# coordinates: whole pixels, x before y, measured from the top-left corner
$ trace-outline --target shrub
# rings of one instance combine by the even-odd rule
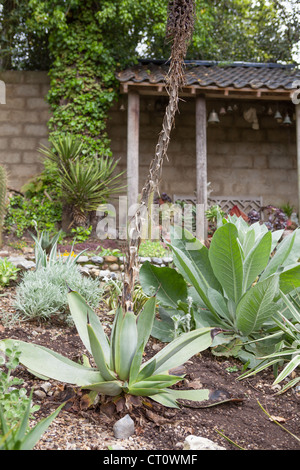
[[[62,258],[58,263],[41,266],[37,271],[27,271],[24,275],[22,281],[16,291],[16,295],[15,306],[21,317],[30,320],[37,318],[47,320],[55,317],[61,320],[70,321],[67,299],[68,288],[74,289],[80,293],[89,304],[94,308],[97,306],[102,292],[98,281],[81,275],[76,265],[64,262]]]
[[[12,263],[6,258],[0,260],[0,288],[9,285],[11,281],[13,281],[17,280],[18,273],[19,269]]]

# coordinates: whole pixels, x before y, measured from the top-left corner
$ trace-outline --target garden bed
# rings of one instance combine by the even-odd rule
[[[149,399],[123,407],[117,410],[110,400],[103,399],[97,405],[86,408],[80,389],[50,380],[45,391],[42,386],[46,383],[27,372],[21,365],[14,373],[24,380],[28,391],[34,387],[33,401],[41,407],[35,415],[37,420],[50,414],[61,403],[67,400],[67,405],[47,430],[35,448],[41,450],[74,450],[106,450],[117,445],[125,449],[138,450],[178,450],[182,449],[185,438],[190,435],[202,436],[211,440],[229,450],[236,450],[240,448],[248,450],[300,450],[299,441],[289,433],[299,436],[299,411],[300,395],[294,388],[281,395],[276,395],[277,389],[272,388],[273,377],[271,369],[242,381],[238,380],[243,365],[233,358],[216,357],[208,350],[192,358],[185,366],[185,380],[179,385],[185,388],[208,388],[217,392],[227,401],[222,404],[206,408],[196,408],[194,402],[191,407],[183,406],[179,410],[162,407]],[[0,338],[13,338],[32,342],[46,346],[76,361],[85,352],[76,330],[71,327],[46,323],[25,322],[11,327],[4,326],[0,315]],[[125,414],[130,414],[135,423],[135,433],[129,438],[122,440],[114,438],[113,427],[114,423]],[[13,303],[15,286],[4,289],[0,298],[0,311],[14,313]],[[164,345],[152,337],[146,349],[147,356],[152,356]],[[106,306],[101,305],[97,312],[104,324],[109,325],[113,317],[108,314]],[[272,421],[261,406],[274,418],[279,422]],[[236,444],[230,443],[221,433]]]

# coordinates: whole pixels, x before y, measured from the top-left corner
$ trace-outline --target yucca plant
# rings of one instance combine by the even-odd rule
[[[65,207],[70,209],[72,219],[70,225],[82,226],[86,225],[89,213],[96,210],[102,204],[106,202],[111,195],[120,191],[123,187],[119,180],[123,173],[116,173],[116,167],[118,163],[111,158],[107,158],[95,156],[91,157],[83,154],[82,149],[82,144],[78,137],[70,135],[66,135],[52,142],[53,149],[42,146],[39,150],[47,160],[55,164],[60,183],[62,194],[62,201]]]
[[[7,174],[6,170],[3,165],[0,165],[0,246],[2,246],[2,234],[4,218],[6,206],[6,202],[7,182]]]
[[[42,145],[39,149],[39,152],[43,154],[46,158],[48,160],[54,163],[59,169],[63,167],[67,169],[70,163],[80,157],[82,150],[82,144],[80,140],[72,135],[65,135],[52,142],[53,149],[49,149],[48,147]]]
[[[78,160],[70,162],[68,166],[63,166],[60,173],[62,193],[64,202],[72,207],[73,218],[76,225],[85,225],[87,218],[87,214],[97,209],[99,205],[105,203],[111,195],[119,192],[122,188],[119,181],[121,174],[115,172],[118,162],[111,159],[95,157],[82,162]]]
[[[49,378],[78,386],[104,395],[115,396],[126,394],[149,397],[165,406],[178,408],[178,399],[202,401],[209,400],[209,390],[180,390],[169,388],[173,385],[183,380],[183,375],[172,375],[171,370],[183,364],[197,353],[208,348],[211,344],[214,336],[219,330],[208,328],[202,328],[182,335],[170,343],[152,358],[143,363],[143,354],[152,329],[155,313],[156,298],[152,296],[146,303],[142,311],[137,315],[129,311],[124,314],[121,305],[117,308],[112,327],[110,339],[105,333],[98,316],[77,292],[71,291],[68,295],[69,306],[73,320],[83,344],[91,356],[91,367],[74,362],[47,348],[37,345],[11,339],[7,339],[0,342],[0,346],[4,351],[14,344],[20,352],[19,360],[30,372],[39,377]]]

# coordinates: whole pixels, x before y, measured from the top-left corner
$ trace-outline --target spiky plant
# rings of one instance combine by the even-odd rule
[[[82,150],[82,144],[78,137],[70,135],[66,135],[51,143],[54,149],[49,149],[44,146],[39,149],[46,159],[55,164],[60,181],[62,193],[62,200],[65,210],[70,213],[71,217],[67,229],[72,225],[79,226],[85,226],[88,221],[88,214],[97,209],[99,205],[105,203],[110,196],[115,193],[120,191],[122,187],[119,180],[122,173],[116,174],[116,167],[118,162],[108,158],[88,157],[83,155]]]
[[[7,182],[7,173],[5,167],[2,165],[0,165],[0,246],[2,246],[2,234],[4,218],[5,214],[6,204]]]
[[[133,306],[132,299],[135,283],[136,276],[138,272],[138,250],[141,242],[142,224],[144,209],[148,207],[154,192],[158,191],[158,187],[161,175],[163,162],[166,157],[171,133],[174,123],[176,113],[178,109],[179,97],[179,92],[185,81],[184,70],[184,60],[193,31],[195,10],[195,0],[170,0],[168,6],[168,18],[166,28],[166,40],[172,42],[169,71],[166,77],[166,87],[169,97],[169,101],[165,111],[162,125],[155,151],[155,155],[150,165],[148,176],[141,193],[141,199],[139,207],[130,223],[131,229],[134,225],[134,228],[129,235],[126,262],[124,272],[124,278],[122,298],[122,303],[123,311],[131,311]]]

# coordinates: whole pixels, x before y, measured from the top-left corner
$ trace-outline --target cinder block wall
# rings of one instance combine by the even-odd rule
[[[240,102],[238,111],[222,116],[220,124],[207,127],[208,179],[215,196],[244,196],[263,197],[264,204],[280,205],[289,202],[297,208],[297,159],[295,122],[289,128],[278,125],[273,116],[269,116],[263,111],[263,107],[269,107],[269,103],[254,103],[258,110],[259,130],[253,130],[248,122],[243,117],[243,111],[253,106],[253,102]],[[167,192],[170,196],[192,194],[196,191],[195,104],[194,99],[186,99],[180,103],[179,113],[176,118],[168,153],[169,160],[165,162],[162,175],[161,192]],[[153,157],[162,122],[164,111],[157,109],[156,97],[141,97],[140,120],[140,190],[147,175],[150,162]],[[112,142],[112,150],[115,157],[121,159],[120,168],[126,169],[127,114],[126,95],[113,108],[110,113],[109,132]],[[225,103],[207,101],[207,112],[214,108],[218,111]],[[276,110],[276,102],[272,110]]]
[[[49,107],[45,99],[47,93],[49,89],[49,78],[46,72],[26,71],[6,71],[0,73],[0,80],[4,81],[6,90],[6,104],[0,104],[0,163],[4,164],[8,171],[9,177],[9,187],[18,190],[33,176],[41,172],[42,166],[37,148],[42,144],[47,145],[48,141],[48,132],[47,123],[50,116]]]
[[[258,113],[260,130],[256,131],[242,118],[242,111],[254,105],[250,102],[242,102],[238,112],[223,117],[219,125],[207,128],[208,176],[214,195],[229,196],[263,196],[264,203],[278,205],[289,202],[297,207],[297,166],[296,135],[295,124],[291,128],[279,127],[273,117]],[[0,79],[6,83],[6,104],[0,104],[0,163],[5,164],[9,173],[9,187],[19,189],[33,176],[41,172],[42,166],[37,148],[42,144],[48,145],[48,133],[47,122],[50,117],[49,108],[45,98],[49,88],[49,78],[46,72],[30,72],[8,71],[0,73]],[[180,102],[180,112],[176,117],[175,128],[172,133],[168,154],[169,159],[164,164],[161,191],[168,193],[171,197],[175,194],[193,194],[196,188],[195,155],[195,99],[186,99]],[[156,97],[148,97],[142,96],[140,118],[140,190],[147,175],[150,162],[153,157],[164,114],[164,103],[160,108]],[[108,124],[108,129],[114,158],[120,158],[119,169],[126,169],[127,151],[127,97],[123,96],[111,109]],[[208,112],[215,107],[217,111],[225,103],[207,102]],[[260,112],[262,103],[255,103]]]

